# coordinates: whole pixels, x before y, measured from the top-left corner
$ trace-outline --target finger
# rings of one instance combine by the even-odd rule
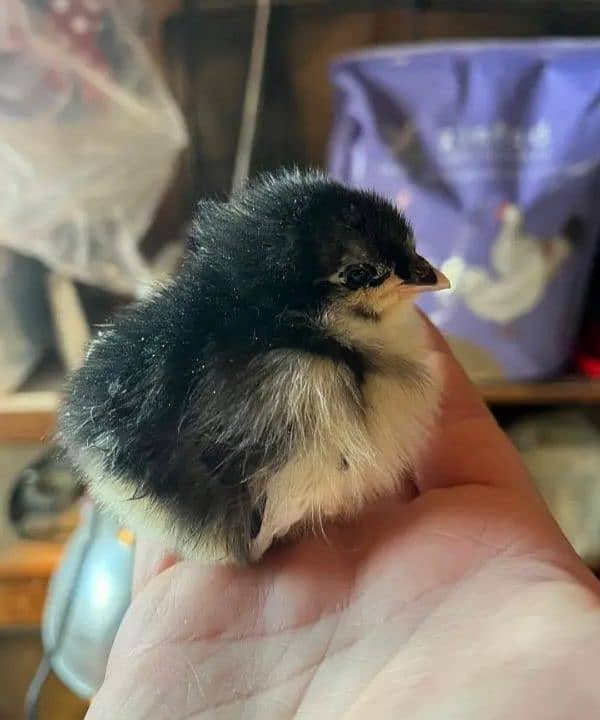
[[[453,355],[448,345],[436,328],[426,319],[431,337],[434,361],[442,377],[443,388],[440,408],[434,432],[427,450],[417,468],[416,484],[421,492],[436,488],[470,484],[490,485],[501,487],[509,486],[533,492],[532,482],[517,452],[505,434],[499,427],[477,390]]]
[[[163,572],[174,565],[179,561],[179,557],[173,552],[168,550],[156,540],[143,537],[138,537],[136,544],[136,548],[132,588],[132,594],[135,595],[141,591],[153,577]]]
[[[479,392],[476,387],[469,379],[461,365],[457,361],[448,343],[442,334],[425,315],[421,315],[428,330],[430,345],[434,352],[437,367],[444,383],[443,408],[447,413],[472,416],[484,416],[490,420],[492,417]]]
[[[452,355],[452,352],[449,345],[444,336],[425,313],[418,308],[418,312],[429,334],[429,341],[432,349]]]

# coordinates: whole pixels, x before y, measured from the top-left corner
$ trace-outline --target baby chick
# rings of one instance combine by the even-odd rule
[[[411,227],[393,205],[372,193],[350,190],[317,173],[283,172],[254,181],[225,202],[200,202],[186,258],[173,280],[127,308],[92,342],[83,367],[72,377],[60,418],[60,439],[74,465],[80,470],[93,497],[133,530],[155,532],[180,555],[218,562],[257,561],[276,538],[293,531],[320,528],[324,519],[354,516],[368,501],[397,491],[431,431],[441,384],[428,349],[426,331],[412,303],[420,291],[447,288],[449,282],[416,252]]]

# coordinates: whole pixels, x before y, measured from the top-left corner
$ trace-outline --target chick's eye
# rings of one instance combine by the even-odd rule
[[[344,283],[349,289],[354,290],[367,286],[377,277],[377,270],[373,265],[367,264],[353,264],[344,269],[343,277]]]

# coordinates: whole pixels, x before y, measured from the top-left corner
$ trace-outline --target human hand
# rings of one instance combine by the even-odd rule
[[[350,525],[329,528],[326,538],[312,537],[273,548],[258,566],[246,568],[205,567],[193,561],[179,561],[146,541],[139,542],[133,600],[115,641],[104,684],[92,703],[87,720],[234,720],[344,719],[479,720],[550,720],[600,718],[600,692],[595,670],[600,649],[600,585],[576,556],[536,494],[515,450],[497,426],[441,339],[436,335],[437,351],[445,373],[446,390],[437,434],[414,479],[415,498],[385,500]]]

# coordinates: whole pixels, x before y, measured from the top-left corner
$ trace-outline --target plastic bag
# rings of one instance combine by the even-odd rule
[[[135,32],[120,9],[123,5],[109,0],[9,0],[0,11],[0,219],[0,243],[38,259],[65,275],[119,292],[132,293],[152,276],[150,269],[138,250],[138,242],[148,227],[186,139],[182,117]]]
[[[0,248],[0,394],[14,391],[25,381],[40,361],[50,345],[52,338],[50,315],[46,300],[44,267],[37,262]]]
[[[514,425],[509,434],[523,458],[541,494],[564,533],[580,556],[592,568],[600,568],[600,474],[600,432],[583,414],[576,412],[555,412],[524,419]]]
[[[411,219],[420,251],[445,271],[454,286],[450,291],[423,296],[421,305],[446,335],[474,379],[535,378],[557,373],[569,358],[577,330],[600,221],[600,172],[600,42],[537,41],[423,46],[362,53],[336,61],[331,72],[336,93],[336,114],[330,154],[330,174],[349,185],[373,188],[396,201]]]

